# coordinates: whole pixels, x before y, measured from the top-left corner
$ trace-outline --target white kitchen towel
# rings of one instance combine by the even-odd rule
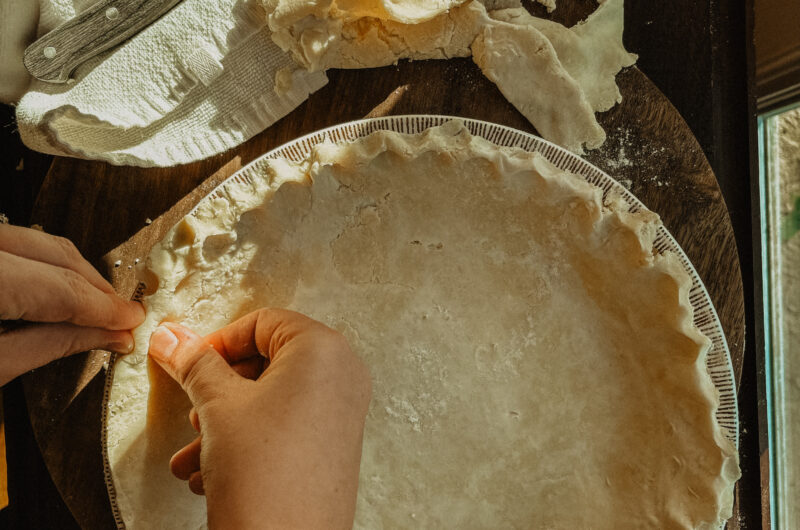
[[[167,14],[125,43],[84,63],[73,74],[74,81],[66,84],[52,84],[34,80],[17,106],[17,119],[22,140],[33,149],[53,154],[103,160],[117,165],[170,166],[199,160],[239,145],[290,112],[328,81],[323,73],[309,73],[295,69],[292,59],[272,42],[262,4],[257,0],[183,0]],[[39,36],[44,34],[97,0],[40,0]],[[275,76],[282,70],[281,91],[275,92]],[[290,70],[292,83],[286,82]]]
[[[39,7],[37,1],[25,0],[0,0],[0,102],[5,103],[17,102],[27,88],[30,78],[23,64],[22,58],[25,47],[35,39]]]

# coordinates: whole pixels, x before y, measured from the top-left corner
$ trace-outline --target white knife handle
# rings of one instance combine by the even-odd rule
[[[180,0],[101,0],[74,18],[62,24],[29,46],[25,51],[24,63],[31,75],[40,80],[56,83],[65,83],[74,69],[88,59],[126,40],[157,19]]]

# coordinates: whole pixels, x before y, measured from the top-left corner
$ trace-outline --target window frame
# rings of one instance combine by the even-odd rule
[[[775,156],[774,139],[778,136],[776,118],[783,113],[800,108],[800,99],[757,115],[758,182],[760,221],[762,297],[765,385],[769,459],[769,496],[771,529],[779,529],[790,526],[780,524],[787,519],[786,508],[791,499],[786,490],[787,479],[786,466],[779,465],[786,458],[786,388],[783,380],[785,351],[780,317],[783,305],[783,293],[780,285],[782,265],[781,261],[780,174],[779,160]],[[795,455],[796,460],[800,463],[800,455]],[[780,376],[781,380],[777,381],[775,376]]]

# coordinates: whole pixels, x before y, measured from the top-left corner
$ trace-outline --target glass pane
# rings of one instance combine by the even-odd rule
[[[767,327],[768,331],[767,360],[769,368],[770,433],[773,487],[773,512],[777,528],[800,528],[800,449],[800,108],[795,108],[761,118],[762,193],[765,209],[764,215],[765,273]]]

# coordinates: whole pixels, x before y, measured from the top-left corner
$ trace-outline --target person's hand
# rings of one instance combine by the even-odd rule
[[[266,309],[252,313],[202,339],[181,324],[164,323],[152,334],[149,355],[184,388],[194,406],[189,419],[200,436],[173,456],[170,466],[177,478],[188,480],[191,491],[206,495],[210,528],[351,528],[354,517],[364,422],[372,390],[367,369],[339,333],[303,315],[286,310]]]
[[[123,300],[116,296],[111,285],[84,259],[69,240],[22,227],[0,224],[0,386],[23,373],[66,355],[97,348],[128,354],[133,348],[133,338],[129,330],[141,323],[144,318],[144,310],[140,304]]]

